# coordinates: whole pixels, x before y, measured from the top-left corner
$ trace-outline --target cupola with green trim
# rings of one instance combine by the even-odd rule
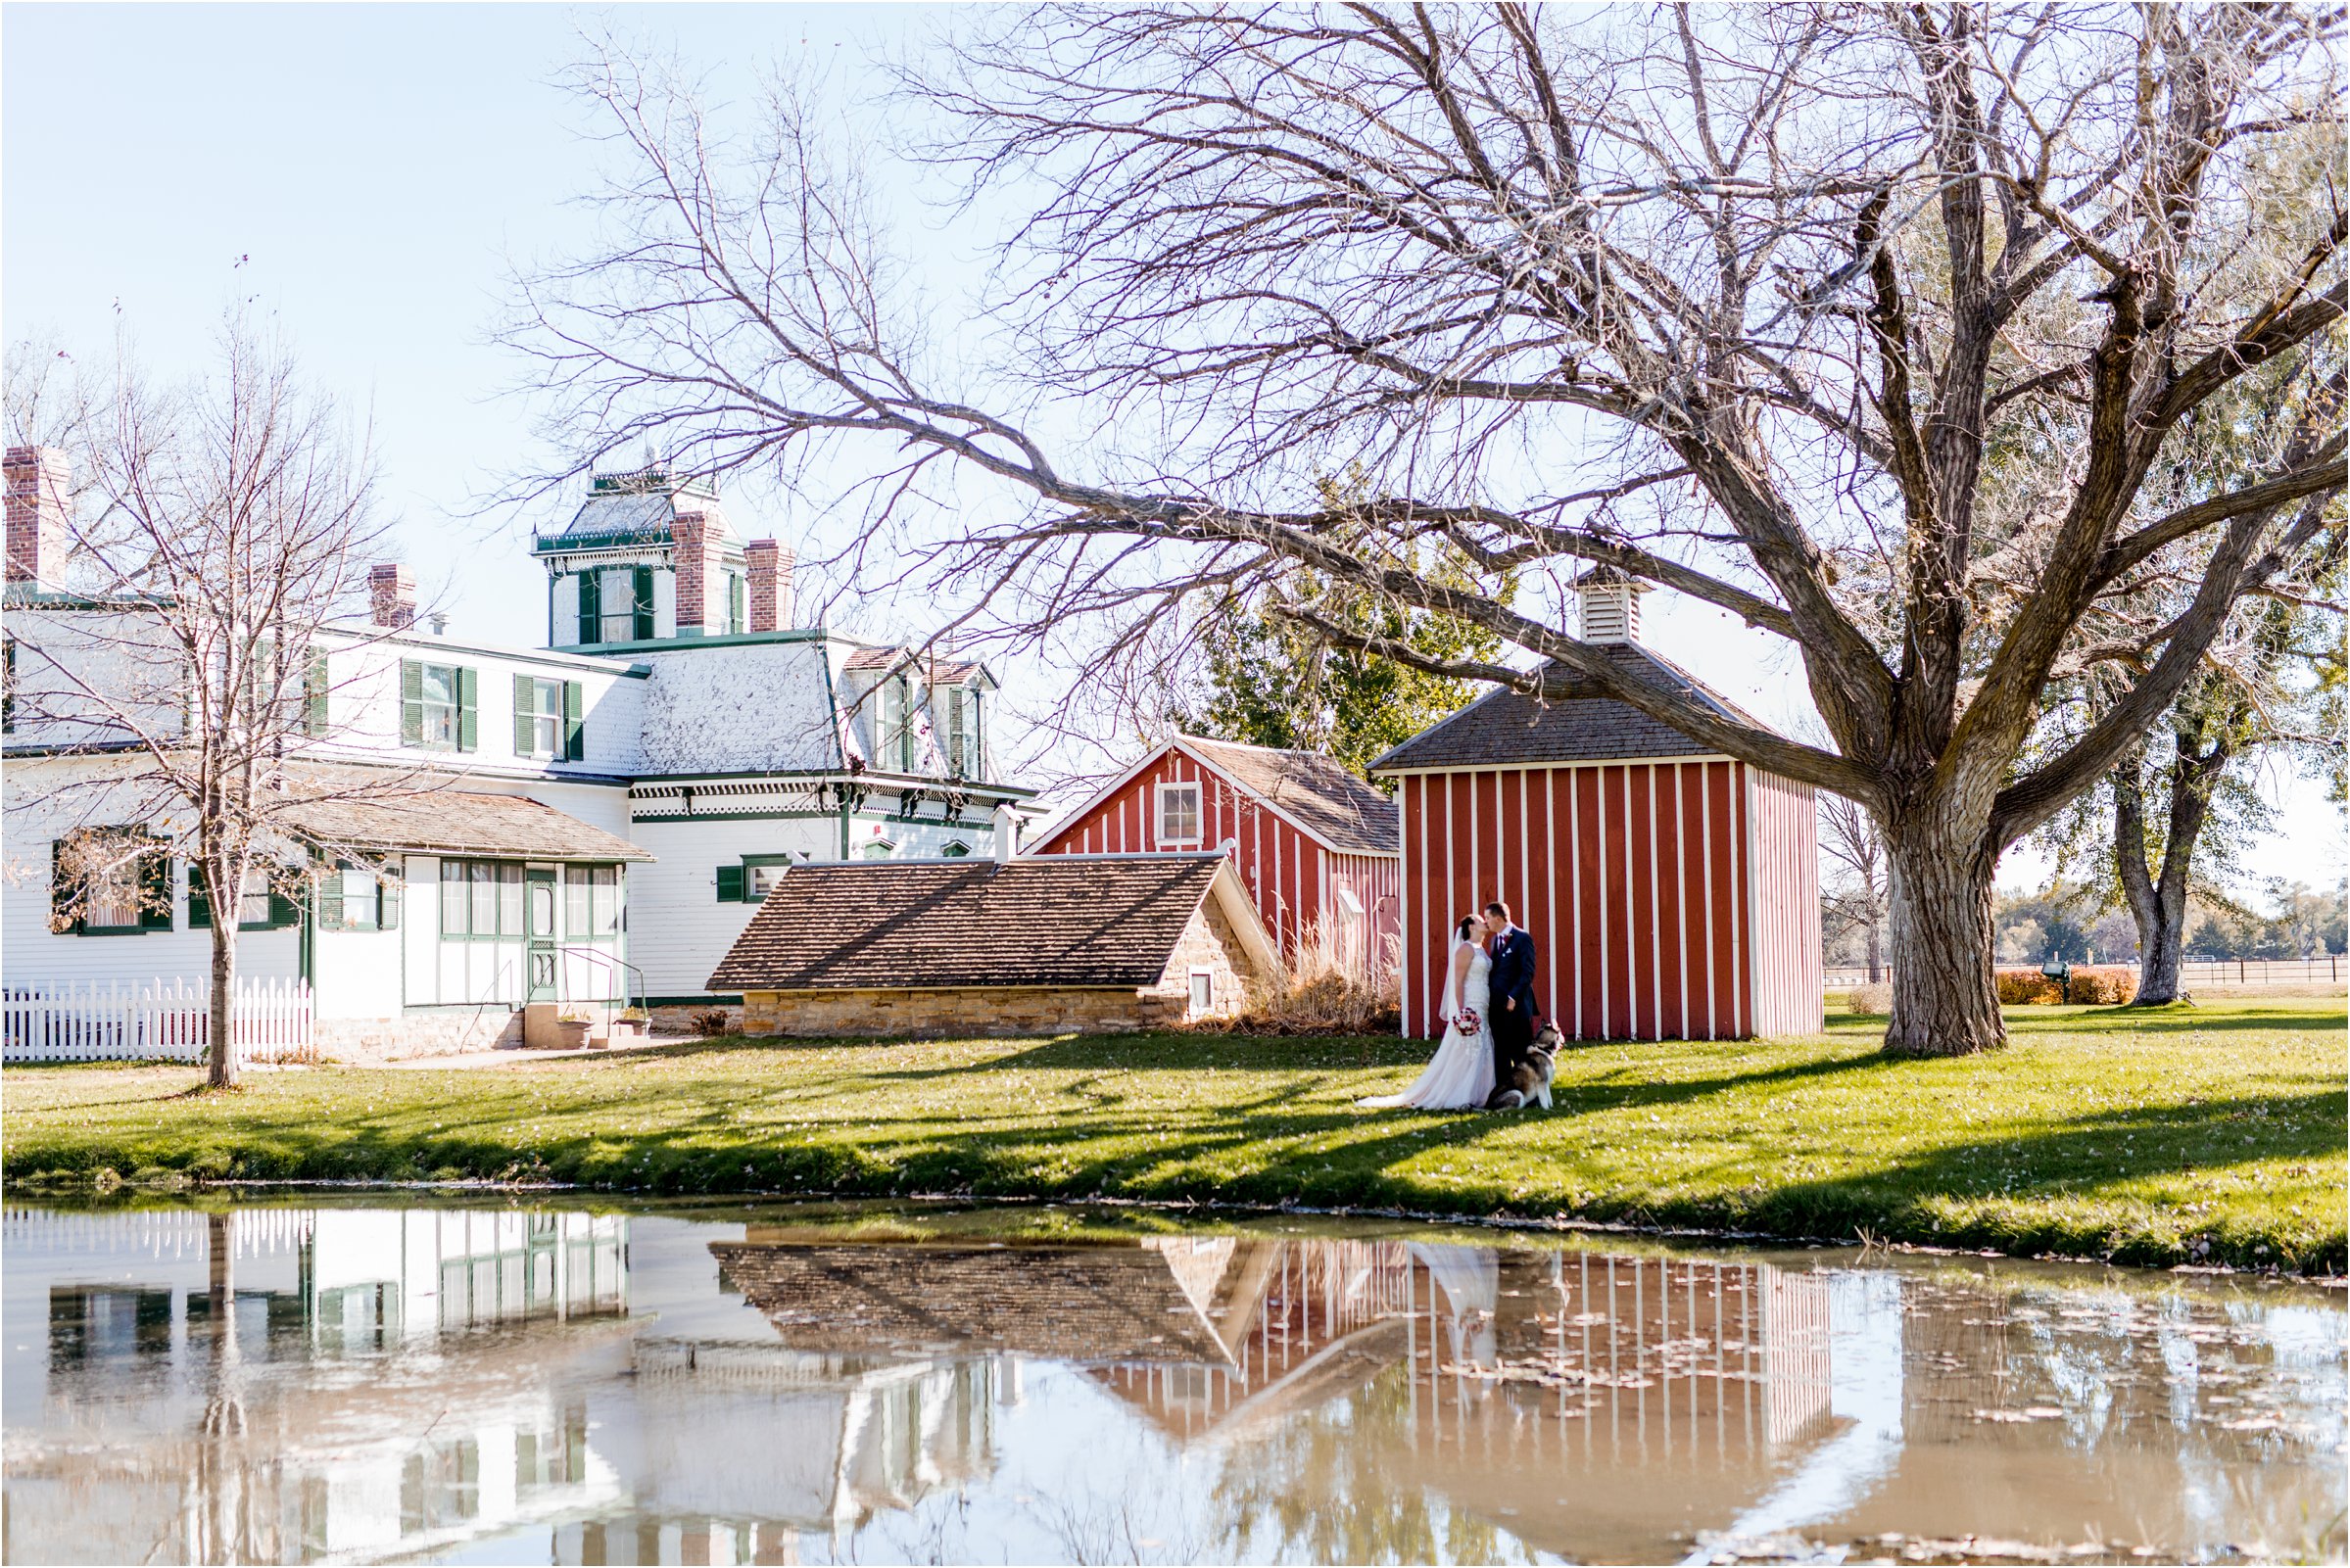
[[[784,630],[791,624],[793,555],[771,539],[744,542],[733,535],[713,483],[654,466],[592,476],[589,494],[565,528],[536,536],[533,552],[549,570],[549,645],[561,650],[605,649],[640,643]]]

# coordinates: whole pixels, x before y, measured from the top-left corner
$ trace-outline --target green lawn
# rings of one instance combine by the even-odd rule
[[[1406,1083],[1423,1049],[1398,1041],[1164,1036],[895,1044],[712,1042],[610,1059],[533,1063],[504,1069],[256,1072],[235,1096],[190,1095],[192,1069],[127,1067],[9,1069],[0,1137],[11,1184],[91,1177],[532,1177],[662,1193],[748,1191],[1138,1198],[1367,1207],[1450,1214],[1565,1215],[1805,1236],[1907,1240],[2160,1263],[2191,1259],[2339,1272],[2345,1263],[2345,1007],[2337,1000],[2269,1000],[2158,1012],[2015,1009],[2008,1051],[1963,1062],[1893,1062],[1876,1054],[1877,1023],[1840,1020],[1825,1038],[1766,1044],[1597,1045],[1562,1057],[1555,1111],[1501,1115],[1358,1111],[1351,1100]]]

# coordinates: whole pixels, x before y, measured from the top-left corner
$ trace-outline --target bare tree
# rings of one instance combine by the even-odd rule
[[[63,446],[30,449],[50,533],[39,581],[11,570],[11,812],[40,816],[56,827],[53,922],[170,920],[170,861],[183,858],[201,876],[211,902],[210,1083],[232,1087],[238,1074],[232,1028],[241,900],[299,895],[308,840],[295,822],[306,807],[402,786],[397,774],[344,775],[306,765],[327,691],[321,657],[330,628],[365,622],[367,565],[385,542],[370,458],[332,401],[305,386],[288,353],[235,316],[225,326],[216,374],[185,385],[162,385],[123,357],[102,396],[66,399],[54,382],[43,388],[50,413],[38,428]],[[25,384],[35,371],[20,361],[10,366],[12,432],[27,435]],[[87,481],[78,496],[69,493],[68,470]]]
[[[903,177],[826,129],[808,93],[779,82],[743,141],[707,121],[689,84],[607,44],[577,75],[609,134],[604,236],[571,260],[521,277],[507,340],[531,356],[552,432],[595,453],[651,439],[708,472],[770,463],[805,483],[833,453],[866,478],[876,514],[855,558],[874,570],[929,567],[935,585],[1034,633],[1097,613],[1119,628],[1109,652],[1155,658],[1195,594],[1268,594],[1300,570],[1491,633],[1531,660],[1430,659],[1283,598],[1284,612],[1326,637],[1436,672],[1549,693],[1575,677],[1716,749],[1861,803],[1885,838],[1895,977],[1888,1050],[1956,1055],[2003,1042],[1990,973],[1990,892],[1998,854],[2104,774],[2172,703],[2236,601],[2293,570],[2329,526],[2292,503],[2345,482],[2338,397],[2277,441],[2252,480],[2167,502],[2145,485],[2207,403],[2254,368],[2340,354],[2342,202],[2278,201],[2278,159],[2341,159],[2340,7],[1149,7],[986,11],[904,80],[901,118],[935,117],[927,164],[967,174],[971,212],[1027,211],[997,256],[997,293],[951,356],[880,214]],[[1795,643],[1833,745],[1804,745],[1642,683],[1567,634],[1559,568],[1602,561],[1723,608]],[[2028,755],[2050,681],[2105,653],[2084,623],[2158,571],[2187,584],[2186,607],[2128,650],[2142,669],[2101,719],[2060,749]],[[947,469],[1031,500],[927,536],[904,504]],[[1412,570],[1428,541],[1519,587],[1502,595]],[[1313,473],[1362,473],[1368,499],[1317,505]]]
[[[1841,795],[1825,794],[1819,798],[1820,852],[1829,865],[1833,910],[1847,928],[1858,930],[1871,985],[1883,979],[1885,927],[1888,909],[1887,858],[1876,823],[1858,803]]]

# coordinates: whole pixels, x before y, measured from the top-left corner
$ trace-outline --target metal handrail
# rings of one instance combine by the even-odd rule
[[[608,964],[619,970],[626,970],[637,978],[636,995],[649,996],[641,968],[598,948],[581,944],[560,943],[554,945],[553,951],[560,953],[579,952],[592,960]],[[628,989],[624,985],[623,998],[624,1008],[636,1005]]]

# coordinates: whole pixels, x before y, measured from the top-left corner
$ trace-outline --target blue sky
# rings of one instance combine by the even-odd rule
[[[502,394],[518,367],[484,339],[502,297],[507,260],[559,251],[582,217],[565,200],[586,186],[595,164],[569,101],[550,83],[577,51],[577,28],[601,23],[676,48],[728,93],[766,59],[811,57],[852,103],[868,95],[867,53],[910,45],[935,19],[925,6],[679,5],[580,10],[554,5],[112,6],[9,3],[0,13],[0,319],[9,339],[44,334],[95,367],[107,359],[120,321],[158,372],[201,368],[223,309],[235,301],[275,315],[319,378],[367,411],[408,556],[467,635],[524,643],[543,634],[544,580],[525,554],[525,531],[563,507],[484,516],[477,504],[503,475],[536,460],[523,404]],[[1787,650],[1711,610],[1661,594],[1651,600],[1650,639],[1761,714],[1785,721],[1808,707]],[[2253,856],[2252,871],[2328,883],[2344,872],[2341,821],[2313,787],[2279,780],[2285,827]],[[1011,671],[1016,700],[1045,705],[1062,677],[1039,668]],[[791,539],[797,519],[769,499],[748,530]],[[912,631],[895,605],[872,607],[877,631]],[[2038,866],[2014,859],[2002,880],[2031,880]]]

